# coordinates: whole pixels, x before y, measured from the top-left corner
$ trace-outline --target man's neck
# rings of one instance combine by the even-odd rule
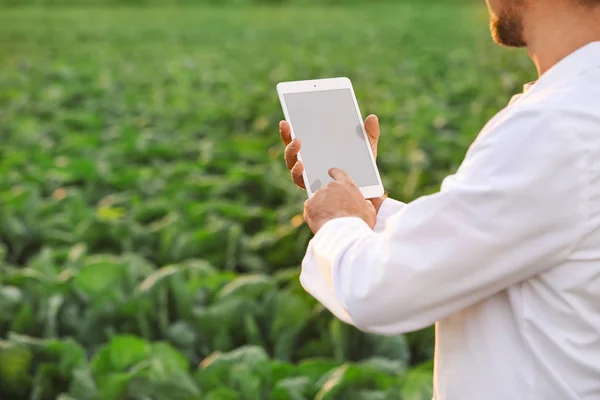
[[[550,6],[542,4],[528,8],[525,21],[525,26],[530,28],[525,31],[528,52],[537,68],[540,77],[561,60],[580,48],[590,43],[600,40],[600,6],[595,8],[575,5],[572,4],[577,0],[570,0],[565,2],[556,2]]]

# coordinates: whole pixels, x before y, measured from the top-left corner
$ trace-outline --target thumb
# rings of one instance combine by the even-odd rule
[[[329,170],[329,174],[334,180],[339,181],[347,180],[351,180],[351,178],[344,170],[337,168],[333,168]]]
[[[372,201],[368,200],[367,199],[368,207],[369,209],[377,214],[378,211],[376,206],[374,205]]]

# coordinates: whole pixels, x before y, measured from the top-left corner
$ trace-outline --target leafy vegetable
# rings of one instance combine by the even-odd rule
[[[163,400],[431,399],[433,330],[386,338],[363,333],[339,321],[305,292],[299,281],[300,264],[312,234],[301,218],[306,194],[291,184],[276,126],[283,115],[274,88],[279,81],[338,76],[351,77],[363,112],[379,114],[382,132],[378,162],[385,185],[393,197],[406,202],[438,190],[442,178],[455,171],[478,130],[526,82],[531,80],[524,55],[495,48],[489,39],[486,7],[459,1],[352,2],[353,6],[328,6],[316,1],[271,1],[260,7],[235,7],[253,0],[197,1],[186,6],[139,6],[156,0],[94,0],[86,1],[8,0],[0,16],[0,398],[15,400]]]

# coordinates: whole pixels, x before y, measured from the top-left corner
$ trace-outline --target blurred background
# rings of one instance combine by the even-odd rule
[[[433,329],[387,338],[361,333],[337,320],[302,290],[298,280],[300,263],[311,235],[301,216],[306,195],[293,185],[285,165],[277,126],[282,114],[274,86],[280,81],[346,76],[352,79],[363,114],[378,113],[382,129],[378,162],[386,188],[392,197],[407,202],[438,190],[443,177],[455,171],[472,141],[486,121],[536,76],[524,52],[499,48],[491,42],[484,0],[322,1],[176,0],[5,0],[0,3],[0,400],[32,399],[247,400],[262,399],[431,400]]]

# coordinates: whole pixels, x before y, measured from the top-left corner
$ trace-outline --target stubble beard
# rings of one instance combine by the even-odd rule
[[[492,13],[491,18],[490,27],[494,41],[503,46],[521,48],[527,46],[524,36],[524,31],[522,13],[523,5],[521,0],[515,0],[508,9],[497,15]]]

